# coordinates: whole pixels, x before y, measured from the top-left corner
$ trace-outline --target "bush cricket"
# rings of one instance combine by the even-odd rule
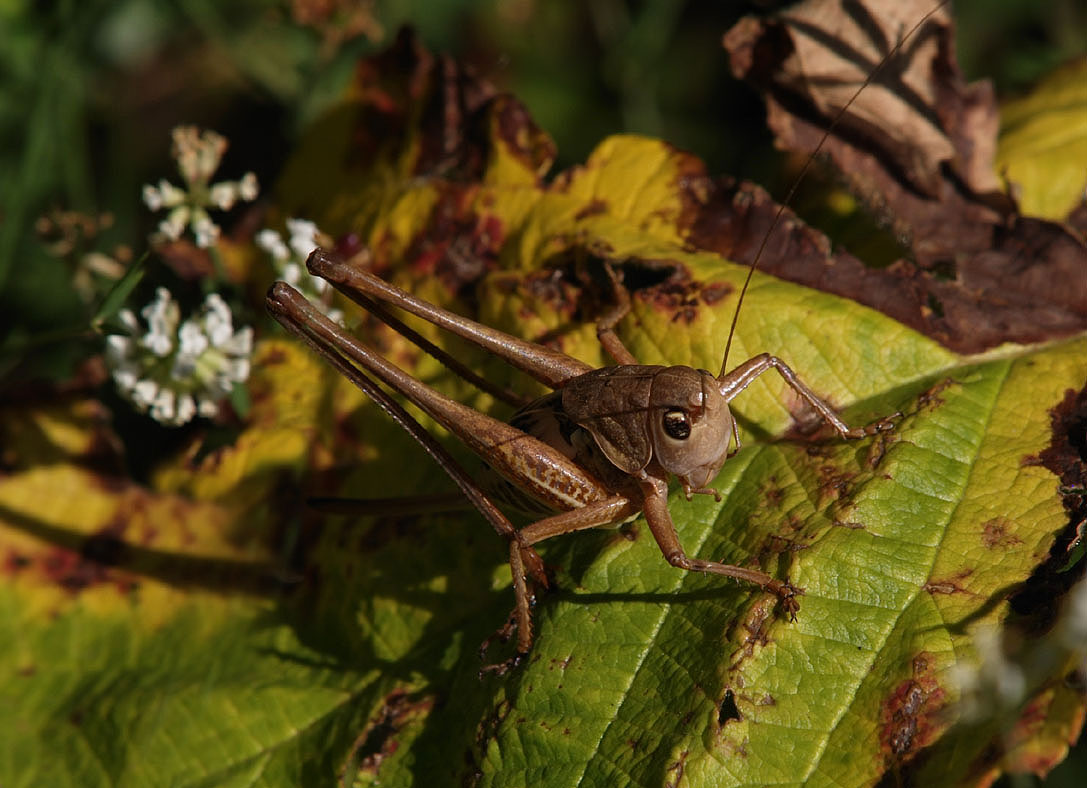
[[[519,409],[507,424],[451,399],[411,377],[327,318],[286,283],[276,283],[268,293],[268,307],[277,320],[312,346],[398,422],[429,452],[509,545],[509,561],[515,589],[515,610],[501,635],[517,630],[517,652],[507,668],[528,653],[532,640],[528,578],[543,589],[549,584],[534,545],[546,539],[588,528],[619,523],[643,512],[650,530],[667,562],[681,569],[718,574],[749,582],[777,595],[787,615],[796,616],[798,589],[759,570],[688,557],[679,541],[667,507],[668,477],[676,475],[686,495],[719,493],[708,486],[740,439],[728,403],[762,373],[773,369],[844,438],[861,438],[891,427],[889,418],[863,428],[850,428],[778,358],[764,353],[718,375],[688,367],[641,366],[613,331],[629,306],[620,284],[613,280],[622,303],[598,323],[598,336],[617,366],[594,369],[575,359],[439,309],[319,249],[310,256],[308,267],[362,306],[380,316],[385,312],[374,301],[387,302],[482,346],[555,391]],[[504,491],[485,491],[391,396],[373,382],[370,375],[397,391],[463,441],[510,485]],[[529,497],[519,508],[526,512],[557,511],[518,530],[491,500],[496,494],[506,501]]]
[[[278,321],[322,355],[396,421],[436,460],[478,511],[507,542],[516,604],[506,624],[496,634],[504,640],[518,632],[514,657],[484,669],[502,673],[518,663],[530,650],[533,639],[530,584],[545,589],[549,583],[535,545],[554,536],[623,522],[642,514],[666,561],[676,568],[733,577],[776,595],[784,613],[795,619],[802,590],[762,571],[688,556],[680,543],[668,509],[668,480],[675,475],[688,499],[697,494],[720,496],[710,485],[740,440],[729,403],[760,375],[772,369],[844,439],[858,439],[891,429],[897,413],[861,428],[850,427],[779,358],[764,352],[728,370],[728,354],[743,298],[762,251],[760,247],[741,290],[718,374],[689,367],[640,365],[614,330],[630,308],[629,296],[613,270],[605,265],[616,303],[597,321],[597,337],[616,365],[597,369],[563,353],[519,339],[430,304],[319,248],[308,259],[309,270],[476,385],[508,401],[506,397],[400,322],[384,306],[394,306],[483,348],[547,386],[553,392],[520,407],[508,423],[489,417],[436,391],[400,369],[326,317],[285,282],[274,283],[267,296],[268,309]],[[484,489],[375,379],[406,398],[460,439],[504,480],[496,489]],[[538,519],[517,529],[495,504],[496,499]],[[775,226],[792,196],[792,191],[778,208]],[[885,56],[883,63],[895,55],[909,34]],[[857,88],[856,98],[876,72]]]

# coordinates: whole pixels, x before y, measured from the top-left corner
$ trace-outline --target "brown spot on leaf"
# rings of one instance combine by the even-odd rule
[[[700,286],[693,281],[674,278],[660,284],[639,290],[636,296],[642,301],[663,312],[670,314],[673,323],[691,324],[696,318],[698,313]]]
[[[962,587],[962,582],[973,574],[973,569],[963,569],[948,578],[931,579],[923,585],[923,589],[931,594],[943,594],[947,595],[959,593],[973,593]]]
[[[710,283],[702,287],[699,295],[703,303],[709,306],[712,306],[726,297],[732,292],[733,288],[728,283]]]
[[[598,198],[594,198],[585,206],[577,211],[574,217],[577,222],[593,216],[606,213],[608,209],[608,205],[606,201]]]
[[[912,660],[912,677],[899,683],[881,705],[880,716],[880,740],[885,762],[890,767],[898,766],[908,761],[920,750],[934,740],[941,726],[939,714],[944,705],[946,693],[936,680],[932,664],[933,657],[923,651]]]
[[[507,699],[502,699],[494,705],[490,713],[481,720],[476,732],[476,743],[477,751],[484,752],[489,742],[497,733],[497,728],[505,721],[512,709],[512,703]]]
[[[427,51],[412,30],[402,29],[391,47],[372,57],[361,60],[356,68],[353,90],[359,98],[362,109],[355,121],[351,150],[354,159],[350,164],[356,167],[365,166],[379,155],[390,155],[382,149],[392,140],[400,140],[405,149],[413,137],[409,125],[417,122],[421,132],[418,136],[413,170],[418,176],[455,169],[469,170],[473,164],[479,167],[479,154],[466,150],[465,120],[494,95],[494,89],[485,82],[474,80],[450,58],[436,57]]]
[[[843,500],[848,498],[852,489],[852,483],[856,476],[855,472],[844,470],[831,464],[822,464],[816,469],[819,481],[818,486],[820,506],[835,500]]]
[[[768,534],[759,544],[754,553],[761,563],[773,556],[786,552],[796,553],[809,547],[803,536],[794,539],[778,534]],[[786,527],[795,532],[799,532],[805,524],[798,518],[789,518],[786,522]]]
[[[522,281],[528,295],[556,313],[569,319],[573,319],[581,309],[580,289],[559,270],[542,270],[526,275]],[[510,277],[515,291],[517,286],[517,277]]]
[[[1022,544],[1022,540],[1014,534],[1017,526],[1014,522],[1003,517],[996,517],[983,524],[982,535],[982,543],[987,549],[1006,548]]]
[[[259,360],[262,366],[275,366],[284,363],[288,360],[288,356],[284,350],[280,348],[274,348],[262,353]]]
[[[779,509],[785,497],[785,491],[778,485],[775,477],[771,477],[766,485],[764,485],[762,491],[766,507],[770,509]]]
[[[771,615],[777,603],[777,599],[767,595],[761,595],[752,606],[745,619],[737,624],[743,633],[743,639],[740,645],[730,656],[729,672],[736,672],[745,660],[754,655],[756,649],[769,643],[767,622],[771,619]],[[734,639],[731,632],[730,640]]]
[[[945,378],[918,395],[916,402],[919,410],[930,412],[937,410],[945,401],[940,395],[944,390],[957,383],[951,378]]]
[[[562,659],[551,659],[549,662],[549,670],[553,670],[557,668],[561,671],[565,671],[569,666],[574,656],[570,655]]]
[[[615,305],[614,287],[606,273],[605,266],[610,266],[620,279],[623,287],[632,297],[671,316],[674,321],[690,322],[696,318],[698,309],[705,300],[703,292],[710,291],[709,301],[719,297],[720,286],[694,281],[688,268],[672,259],[616,257],[610,245],[575,235],[567,239],[569,246],[548,262],[544,269],[524,278],[534,296],[548,297],[548,301],[557,311],[581,322],[594,322]]]
[[[800,533],[806,525],[804,520],[794,511],[787,513],[783,526],[784,530],[795,533]]]
[[[398,735],[407,724],[429,713],[435,704],[432,697],[413,694],[398,689],[386,696],[381,707],[357,738],[347,759],[348,769],[355,764],[355,774],[364,774],[377,779],[382,762],[399,749]],[[344,778],[352,775],[341,775],[342,783],[355,782]]]
[[[865,524],[862,522],[835,520],[833,522],[833,526],[854,530],[862,530],[866,528]]]
[[[665,782],[666,788],[677,788],[683,777],[685,769],[685,763],[689,755],[689,750],[684,750],[679,754],[679,759],[668,767],[667,771],[673,773],[671,778]]]

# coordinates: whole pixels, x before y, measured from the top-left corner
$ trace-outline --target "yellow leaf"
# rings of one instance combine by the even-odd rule
[[[1084,201],[1087,187],[1087,58],[1080,57],[1050,75],[1027,96],[1007,103],[1001,108],[1002,126],[996,165],[1017,186],[1022,213],[1061,221],[1079,204]]]

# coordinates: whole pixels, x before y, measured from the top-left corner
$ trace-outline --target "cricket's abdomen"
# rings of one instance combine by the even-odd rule
[[[523,485],[514,483],[487,465],[480,482],[497,503],[504,504],[533,517],[544,516],[580,507],[611,495],[628,492],[636,494],[631,478],[613,465],[598,448],[590,435],[568,417],[563,409],[560,392],[556,392],[540,398],[520,409],[510,420],[510,425],[560,452],[601,484],[599,490],[586,497],[581,489],[568,488],[561,479],[553,479],[546,485],[553,494],[545,498],[529,492]],[[535,463],[530,457],[526,457],[524,471],[539,479],[546,479],[549,471],[545,465]]]

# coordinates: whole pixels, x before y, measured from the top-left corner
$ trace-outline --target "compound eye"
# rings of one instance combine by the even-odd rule
[[[665,433],[670,437],[676,440],[685,440],[691,435],[691,425],[687,412],[681,409],[673,409],[664,413],[662,419],[662,425]]]

